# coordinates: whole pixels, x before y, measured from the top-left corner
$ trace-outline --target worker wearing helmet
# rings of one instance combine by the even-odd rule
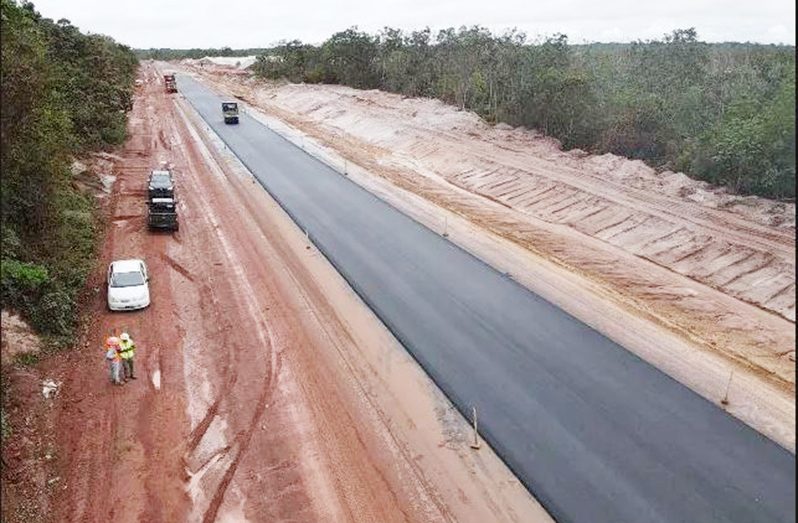
[[[121,357],[124,380],[133,379],[137,379],[134,373],[135,344],[127,332],[123,332],[120,336],[120,350],[119,352]]]
[[[120,376],[121,358],[119,352],[119,345],[120,341],[116,336],[112,336],[106,339],[106,351],[105,355],[106,359],[109,363],[110,377],[112,384],[118,385],[122,385],[123,383]]]

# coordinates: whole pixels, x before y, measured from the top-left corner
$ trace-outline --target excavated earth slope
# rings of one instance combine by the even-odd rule
[[[609,154],[598,156],[575,150],[564,152],[557,141],[530,130],[486,123],[477,116],[434,100],[409,98],[377,91],[362,91],[340,86],[268,84],[228,73],[224,68],[192,68],[218,87],[270,113],[381,177],[415,193],[602,286],[607,297],[673,331],[705,349],[717,351],[794,391],[795,251],[795,204],[740,196],[672,172],[659,173],[642,163]]]
[[[392,151],[398,164],[417,167],[418,171],[441,177],[452,184],[549,223],[562,224],[792,320],[795,320],[795,206],[757,198],[738,198],[710,188],[679,173],[658,173],[641,162],[610,155],[587,156],[579,151],[562,152],[556,142],[526,130],[489,126],[471,113],[460,112],[433,100],[405,99],[376,91],[362,92],[346,88],[291,85],[275,91],[274,101],[325,125],[345,131],[363,141]]]

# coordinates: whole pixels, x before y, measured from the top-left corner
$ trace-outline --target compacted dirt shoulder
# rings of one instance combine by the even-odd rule
[[[795,443],[795,276],[795,204],[750,197],[739,197],[676,173],[657,173],[640,162],[609,155],[595,156],[579,151],[563,152],[555,141],[528,130],[488,125],[475,116],[432,100],[407,98],[378,91],[361,91],[339,86],[267,84],[220,66],[198,68],[189,61],[182,65],[216,89],[240,99],[262,117],[287,124],[286,132],[337,157],[341,171],[424,223],[442,231],[460,219],[467,221],[470,236],[460,244],[566,309],[719,404],[729,388],[730,411],[792,450]],[[559,279],[569,279],[582,296],[563,296],[564,291],[543,292],[546,283],[532,277],[537,270],[548,263]],[[622,332],[623,316],[633,325],[650,325],[636,337]],[[617,317],[615,333],[607,325],[610,317]],[[521,266],[518,248],[529,254]]]

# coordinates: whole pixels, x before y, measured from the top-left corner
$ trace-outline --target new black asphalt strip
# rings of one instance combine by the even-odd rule
[[[472,405],[478,408],[481,434],[557,521],[565,522],[795,522],[795,456],[592,329],[403,214],[243,113],[239,125],[224,125],[219,97],[187,76],[178,77],[179,90],[311,239],[463,413],[470,415]]]

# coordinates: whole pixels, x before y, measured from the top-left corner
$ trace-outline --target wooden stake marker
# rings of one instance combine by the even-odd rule
[[[734,370],[733,369],[730,373],[729,379],[727,383],[727,385],[723,399],[721,400],[721,404],[725,406],[729,404],[728,394],[729,395],[730,386],[734,374]]]

